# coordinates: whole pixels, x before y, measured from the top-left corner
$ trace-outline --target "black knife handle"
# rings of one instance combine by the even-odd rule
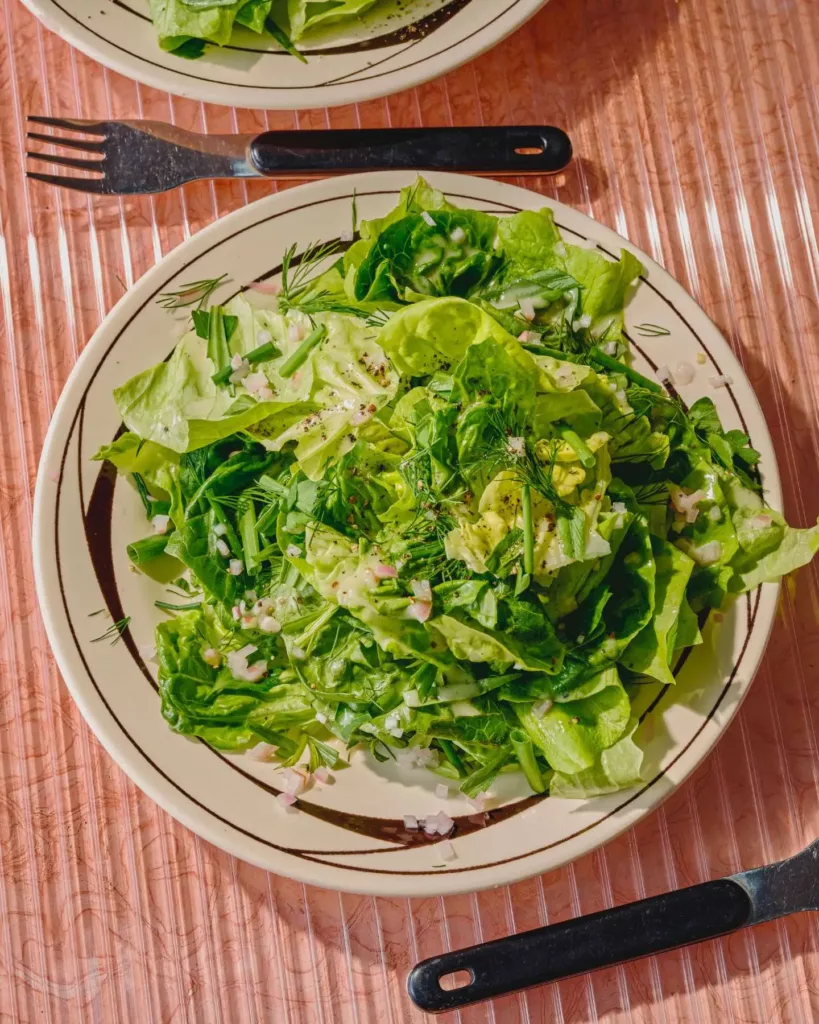
[[[749,923],[752,907],[750,898],[742,887],[726,877],[558,924],[433,957],[421,962],[410,973],[407,986],[411,999],[423,1010],[434,1013],[446,1011],[531,986],[590,971],[728,933]],[[472,980],[460,988],[444,989],[439,979],[459,971],[469,972]]]
[[[471,127],[280,131],[262,133],[250,143],[249,159],[261,174],[271,177],[325,175],[375,170],[424,170],[429,169],[492,174],[550,174],[562,170],[572,158],[572,146],[569,137],[561,129],[545,126]]]

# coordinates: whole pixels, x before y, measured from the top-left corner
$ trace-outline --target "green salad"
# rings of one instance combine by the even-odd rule
[[[361,223],[353,240],[286,252],[279,292],[246,290],[223,306],[207,303],[216,282],[200,282],[165,299],[172,306],[200,299],[172,356],[126,382],[113,393],[127,431],[98,453],[133,483],[151,524],[127,549],[136,568],[170,584],[155,637],[162,714],[171,728],[224,750],[256,752],[322,778],[354,747],[428,768],[475,800],[503,773],[522,772],[532,791],[579,798],[637,784],[642,762],[632,704],[641,685],[674,683],[674,667],[683,650],[701,642],[700,627],[707,612],[808,562],[819,546],[819,528],[793,529],[765,502],[755,452],[744,433],[724,429],[709,396],[686,408],[674,391],[632,369],[624,327],[624,303],[643,268],[626,250],[617,261],[562,240],[549,209],[501,218],[454,206],[420,179],[387,217]]]
[[[292,55],[304,60],[297,46],[304,36],[314,30],[351,22],[375,6],[381,0],[149,0],[151,15],[162,49],[192,60],[202,56],[208,45],[225,46],[230,44],[235,26],[242,27],[263,36],[271,36]]]

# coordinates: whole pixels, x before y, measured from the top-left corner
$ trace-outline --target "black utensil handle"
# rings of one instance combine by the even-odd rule
[[[730,879],[720,879],[554,925],[430,958],[417,965],[408,976],[408,991],[414,1003],[427,1012],[441,1012],[531,986],[586,972],[707,939],[741,928],[749,922],[752,906],[747,891]],[[471,974],[471,981],[460,988],[444,989],[439,980],[458,971]]]
[[[250,143],[250,159],[259,172],[266,176],[331,174],[390,169],[424,170],[428,169],[497,174],[549,174],[562,170],[572,158],[572,146],[569,137],[561,129],[545,126],[520,127],[475,127],[286,131],[264,132]]]

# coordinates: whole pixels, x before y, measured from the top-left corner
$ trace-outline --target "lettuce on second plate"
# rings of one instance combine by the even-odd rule
[[[194,313],[190,330],[167,360],[137,375],[114,392],[127,432],[99,453],[134,483],[154,529],[127,549],[139,570],[175,583],[176,599],[159,602],[169,618],[156,629],[162,712],[171,728],[231,751],[267,744],[280,763],[317,771],[342,766],[343,748],[364,747],[378,760],[396,756],[431,769],[475,799],[503,772],[520,771],[533,791],[579,799],[637,784],[643,763],[631,700],[637,686],[670,683],[681,651],[701,641],[700,625],[708,611],[809,561],[819,547],[819,527],[795,531],[764,500],[754,448],[740,431],[725,431],[708,397],[690,407],[631,369],[623,327],[623,305],[642,268],[626,251],[616,260],[563,242],[547,209],[502,218],[455,207],[420,180],[388,216],[361,225],[358,240],[327,270],[289,282],[278,300],[242,297]]]
[[[261,35],[267,33],[289,52],[304,61],[295,45],[311,30],[352,21],[376,5],[379,0],[149,0],[151,15],[162,49],[188,59],[202,57],[207,45],[225,46],[230,43],[235,26],[240,26]]]

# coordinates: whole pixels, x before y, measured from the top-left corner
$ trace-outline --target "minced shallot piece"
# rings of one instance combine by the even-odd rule
[[[406,617],[424,624],[430,618],[432,611],[432,605],[426,602],[415,601],[408,606],[406,610]]]
[[[462,244],[466,239],[466,233],[461,226],[457,226],[450,234],[450,239],[456,244]]]
[[[251,760],[261,762],[269,761],[276,753],[278,749],[277,746],[264,742],[260,742],[253,747],[246,751],[246,756]]]
[[[525,445],[525,439],[522,437],[511,437],[507,439],[507,450],[513,457],[518,458],[524,457],[526,452]]]
[[[225,558],[229,558],[231,553],[230,549],[225,541],[220,538],[218,538],[215,544],[216,549],[221,556]]]
[[[655,369],[655,376],[658,381],[663,384],[667,382],[671,379],[671,374],[667,365],[661,364]]]
[[[315,780],[323,784],[331,783],[332,777],[327,767],[322,765],[317,768],[313,774]]]
[[[396,578],[398,575],[398,570],[393,566],[382,563],[378,563],[373,566],[371,570],[375,578],[380,580],[385,579]]]
[[[248,374],[244,379],[244,386],[251,394],[259,392],[261,389],[269,387],[266,375],[260,371]]]
[[[696,371],[694,366],[688,362],[681,362],[675,368],[673,372],[673,380],[676,385],[681,386],[685,386],[691,383],[694,379]]]
[[[285,552],[286,555],[291,558],[297,558],[301,557],[302,553],[301,549],[293,544],[291,544],[286,547]]]
[[[416,831],[419,829],[419,823],[417,817],[414,815],[409,814],[403,816],[403,820],[404,826],[407,830]]]
[[[352,242],[354,237],[354,233],[352,229],[348,228],[341,231],[339,235],[339,241],[344,242]]]
[[[428,211],[424,211],[420,214],[422,218],[428,226],[432,227],[436,227],[436,222]]]
[[[709,383],[714,389],[718,388],[731,386],[733,383],[733,378],[728,375],[722,374],[709,377]]]
[[[538,341],[539,336],[537,332],[525,330],[518,337],[519,342],[524,343],[533,343]]]
[[[292,768],[287,768],[282,772],[281,781],[284,792],[289,794],[295,797],[305,790],[308,781],[306,776],[303,772],[297,771]]]
[[[721,519],[722,514],[718,506],[714,505],[708,512],[708,519],[715,522]]]
[[[445,799],[449,798],[450,792],[449,787],[442,783],[436,786],[436,796],[440,799]]]
[[[421,706],[421,699],[417,689],[410,689],[405,691],[403,697],[405,705],[410,708],[416,708]]]
[[[158,514],[151,519],[151,524],[154,530],[154,533],[160,535],[165,534],[168,530],[170,522],[170,515]]]
[[[223,537],[227,532],[227,528],[226,524],[222,523],[216,523],[214,526],[212,531],[215,536],[219,537]]]
[[[271,616],[264,616],[259,621],[259,629],[263,632],[270,634],[275,634],[280,632],[282,627],[278,620]]]
[[[676,511],[685,517],[686,522],[693,523],[697,520],[700,510],[696,507],[699,502],[706,500],[707,496],[703,490],[699,489],[689,494],[680,488],[671,486],[671,502]]]
[[[230,575],[237,576],[242,574],[243,570],[243,562],[238,559],[231,559],[229,563],[228,572]]]
[[[693,547],[689,549],[689,554],[698,564],[706,566],[718,562],[722,554],[722,546],[720,542],[716,541],[712,541],[699,547]]]
[[[458,858],[453,844],[448,840],[439,845],[442,858],[445,862],[450,862]]]
[[[444,811],[440,811],[435,815],[425,817],[423,826],[424,832],[429,835],[437,834],[443,836],[447,835],[454,829],[454,820]]]
[[[288,811],[294,811],[298,809],[294,806],[296,802],[296,797],[287,793],[279,793],[276,798],[279,804],[284,807]]]
[[[416,600],[426,603],[431,603],[433,599],[432,594],[431,585],[429,580],[411,580],[411,587]]]
[[[534,320],[536,313],[534,305],[530,298],[522,298],[519,303],[520,312],[526,320],[530,322]]]

